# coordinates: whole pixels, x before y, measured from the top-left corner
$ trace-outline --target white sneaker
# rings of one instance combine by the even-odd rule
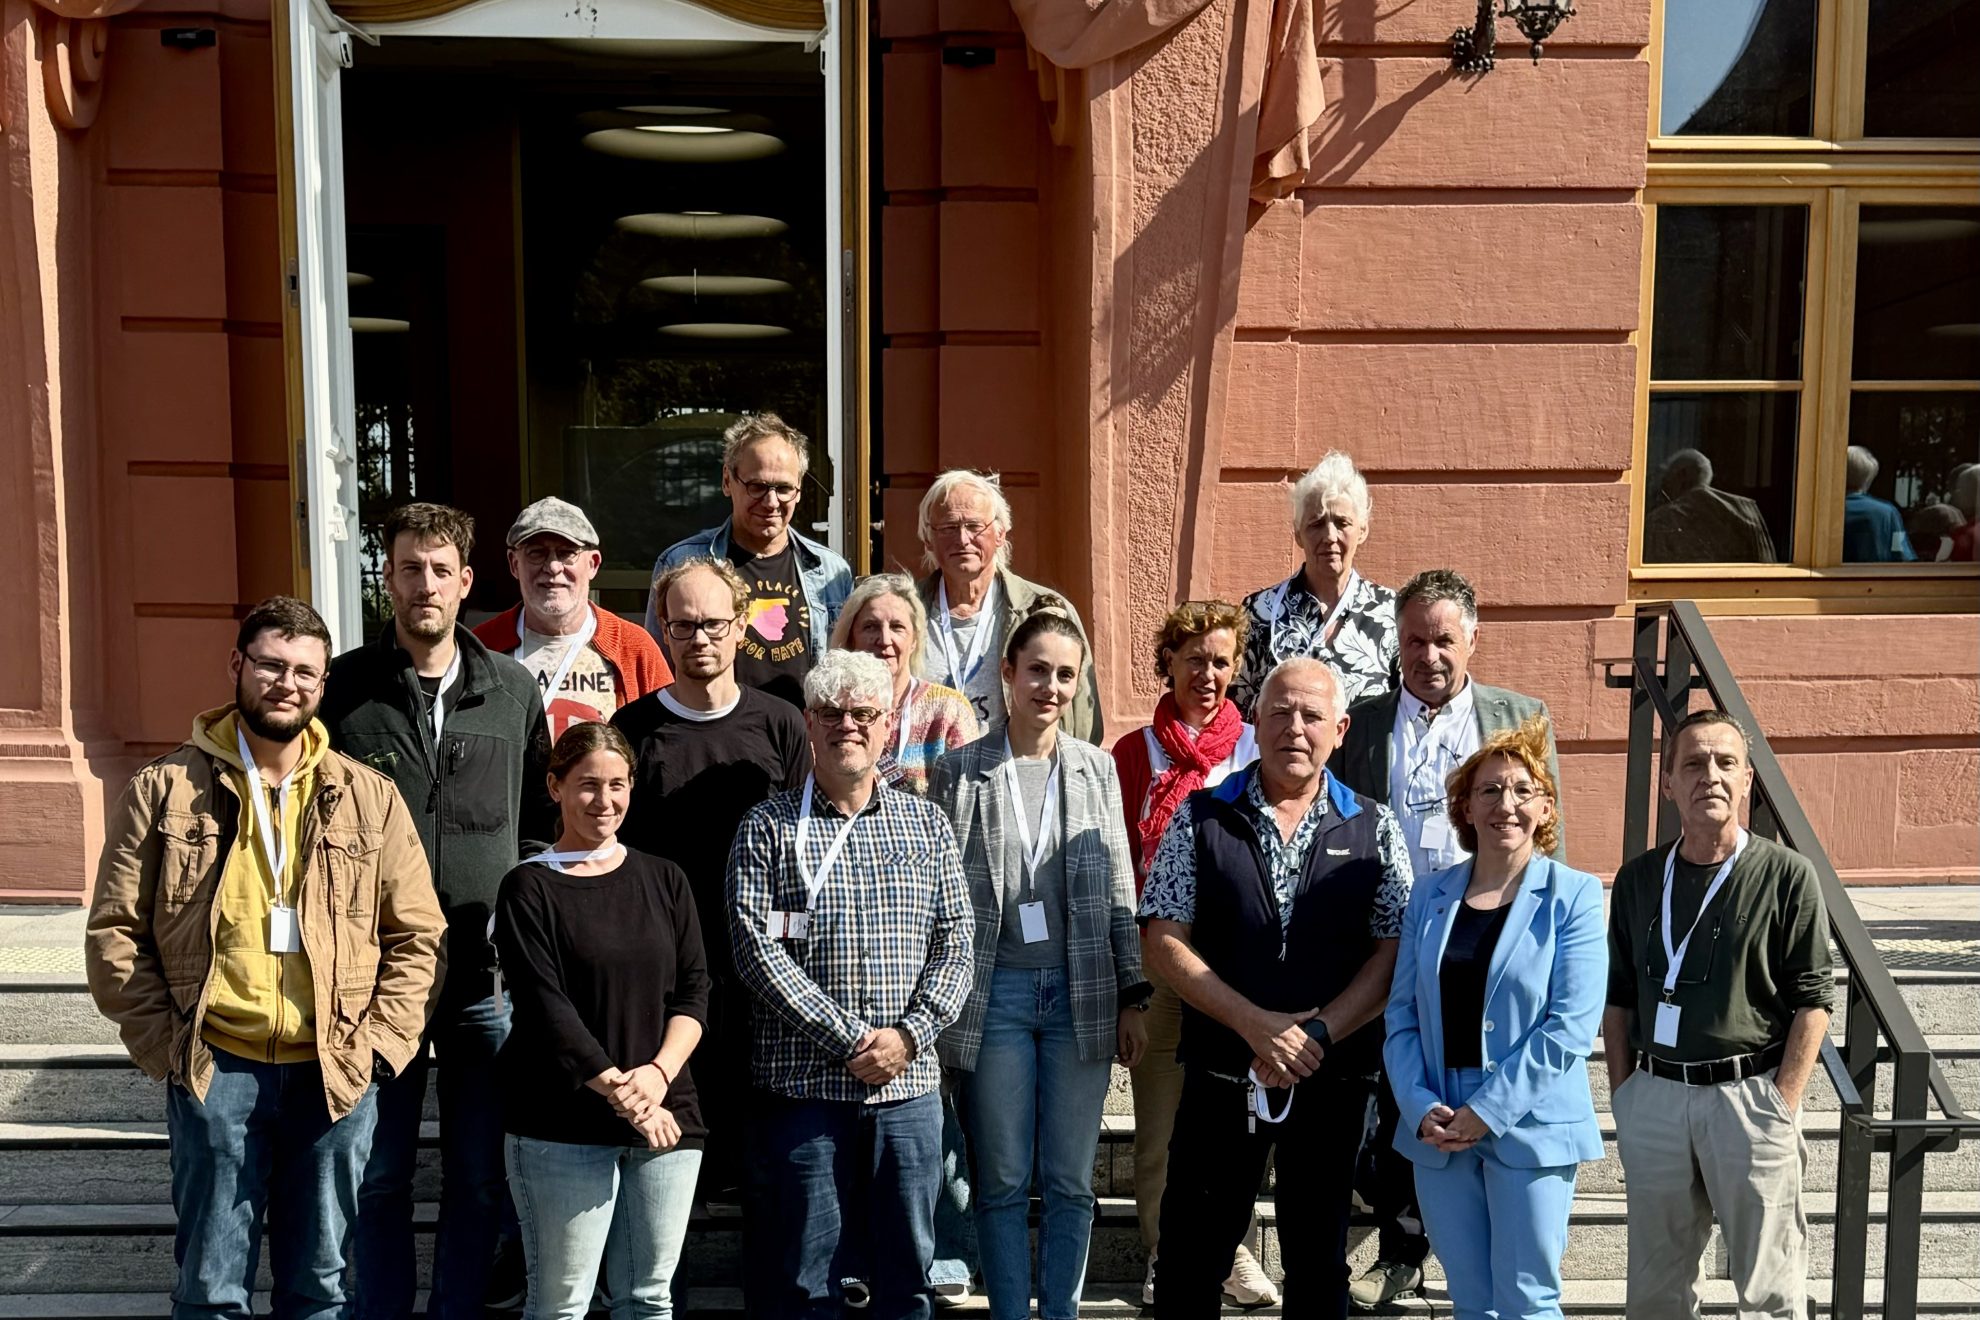
[[[1235,1254],[1232,1272],[1222,1286],[1223,1297],[1242,1309],[1276,1306],[1281,1302],[1279,1293],[1249,1249],[1240,1244]]]
[[[1141,1292],[1142,1306],[1153,1307],[1155,1299],[1155,1281],[1156,1259],[1155,1253],[1151,1253],[1148,1260]]]

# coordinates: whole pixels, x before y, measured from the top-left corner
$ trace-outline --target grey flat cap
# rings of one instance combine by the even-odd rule
[[[554,496],[536,501],[522,511],[507,533],[506,545],[512,548],[539,534],[553,534],[585,549],[599,546],[599,537],[593,525],[584,512],[575,505]]]

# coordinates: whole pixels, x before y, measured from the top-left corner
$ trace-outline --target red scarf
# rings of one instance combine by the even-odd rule
[[[1154,778],[1149,790],[1149,812],[1138,822],[1144,863],[1152,863],[1157,845],[1173,813],[1189,794],[1204,787],[1209,771],[1233,754],[1243,733],[1244,723],[1233,702],[1225,700],[1205,728],[1193,738],[1181,717],[1174,693],[1165,693],[1156,706],[1152,727],[1158,743],[1170,759],[1170,767]]]

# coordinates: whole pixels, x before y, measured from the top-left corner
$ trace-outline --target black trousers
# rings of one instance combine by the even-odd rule
[[[1378,1260],[1421,1268],[1429,1253],[1429,1245],[1418,1206],[1413,1164],[1394,1147],[1393,1140],[1399,1120],[1399,1108],[1385,1076],[1377,1080],[1377,1123],[1365,1164],[1368,1174],[1362,1190],[1378,1224]]]
[[[1348,1306],[1347,1240],[1353,1179],[1367,1112],[1369,1081],[1357,1078],[1314,1078],[1294,1087],[1292,1107],[1283,1123],[1250,1122],[1248,1087],[1187,1067],[1170,1150],[1169,1176],[1160,1211],[1162,1249],[1155,1270],[1155,1320],[1210,1320],[1220,1314],[1222,1285],[1249,1224],[1269,1158],[1276,1166],[1276,1223],[1284,1272],[1284,1310],[1287,1318],[1346,1317]]]

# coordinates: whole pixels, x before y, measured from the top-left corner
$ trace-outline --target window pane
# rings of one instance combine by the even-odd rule
[[[1980,3],[1975,0],[1870,0],[1863,132],[1870,137],[1980,137],[1980,41]]]
[[[1859,380],[1980,379],[1980,207],[1882,207],[1864,206],[1860,212],[1852,379]]]
[[[1811,115],[1816,16],[1816,0],[1667,0],[1664,13],[1660,132],[1665,135],[1739,135],[1808,136],[1812,131]]]
[[[1661,206],[1657,210],[1656,274],[1652,337],[1652,380],[1795,380],[1801,377],[1800,347],[1807,218],[1806,206]]]
[[[1650,406],[1643,563],[1766,563],[1791,561],[1798,398],[1797,393],[1653,394]]]
[[[1911,393],[1857,392],[1852,396],[1844,510],[1844,562],[1884,562],[1907,559],[1975,561],[1980,528],[1975,519],[1980,500],[1980,393]]]

